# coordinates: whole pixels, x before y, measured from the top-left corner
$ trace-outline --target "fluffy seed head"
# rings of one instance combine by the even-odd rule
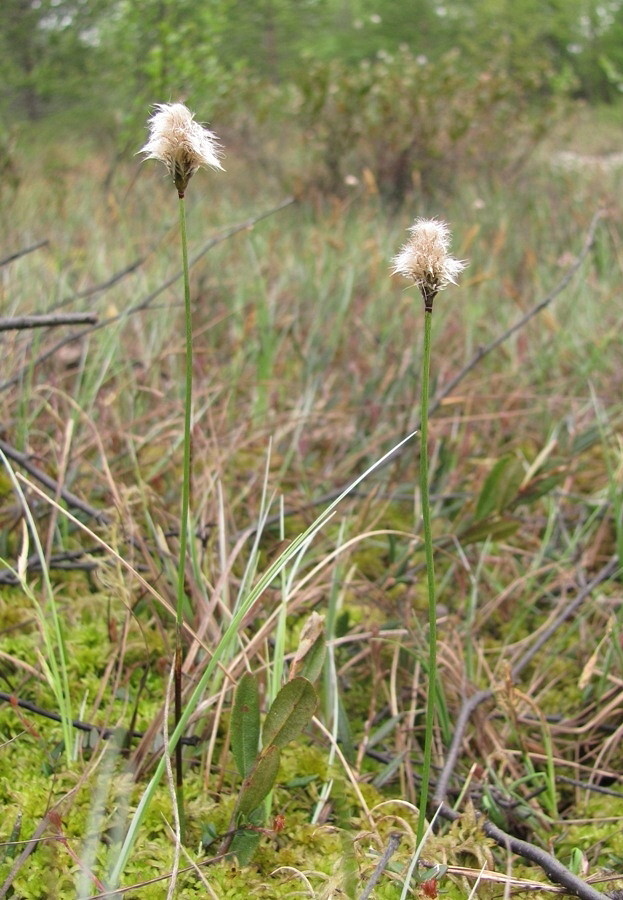
[[[183,197],[189,180],[201,166],[219,169],[223,168],[219,160],[220,148],[217,136],[194,120],[194,115],[183,103],[156,104],[154,112],[148,121],[149,131],[149,140],[139,152],[144,154],[147,159],[153,158],[163,162],[169,171],[178,190],[179,196]]]
[[[400,274],[412,280],[420,288],[427,309],[432,309],[432,303],[436,294],[450,283],[455,284],[458,276],[466,266],[465,262],[452,258],[449,254],[451,233],[448,227],[445,223],[435,219],[431,220],[417,218],[412,226],[408,229],[411,237],[392,260],[392,274]]]

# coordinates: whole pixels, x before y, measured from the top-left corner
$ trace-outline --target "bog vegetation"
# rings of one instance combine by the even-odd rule
[[[408,21],[394,3],[280,3],[9,3],[2,7],[1,279],[0,674],[0,898],[289,897],[547,897],[554,889],[580,898],[621,897],[623,849],[621,564],[623,560],[621,310],[620,108],[622,3],[416,2]],[[425,338],[422,296],[390,268],[416,215],[450,223],[453,255],[469,263],[456,285],[438,294],[431,321],[428,465],[435,596],[432,624],[419,439]],[[161,166],[137,161],[152,103],[184,100],[223,140],[225,173],[195,173],[185,200],[190,275],[185,296],[176,186]],[[190,447],[189,517],[181,513]],[[430,783],[428,808],[420,813],[423,774]]]

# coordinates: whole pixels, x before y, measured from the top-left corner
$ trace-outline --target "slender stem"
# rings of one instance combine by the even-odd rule
[[[428,418],[431,342],[432,304],[426,304],[424,316],[424,346],[422,368],[421,402],[420,453],[420,483],[428,593],[429,633],[428,687],[426,713],[424,754],[419,805],[419,814],[417,832],[417,846],[422,840],[424,835],[430,780],[434,718],[437,686],[436,671],[437,642],[436,625],[436,596],[429,492],[428,463]]]
[[[185,359],[184,433],[183,450],[183,466],[178,575],[174,677],[174,715],[176,728],[182,716],[182,632],[184,607],[186,598],[185,585],[185,570],[188,536],[188,524],[190,503],[191,451],[192,372],[192,325],[185,207],[184,196],[179,197],[179,214],[183,266],[186,346]],[[175,747],[176,788],[181,837],[183,842],[185,827],[183,788],[182,745],[178,742]]]

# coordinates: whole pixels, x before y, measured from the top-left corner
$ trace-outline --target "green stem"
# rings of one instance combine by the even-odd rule
[[[184,606],[186,600],[185,577],[190,501],[192,384],[192,367],[193,359],[192,336],[192,323],[185,207],[184,196],[179,196],[179,214],[184,280],[185,332],[186,338],[185,369],[183,466],[179,553],[174,674],[174,712],[176,728],[182,716],[182,633]],[[182,746],[179,741],[175,748],[176,788],[177,802],[182,842],[184,839],[185,824],[183,788]]]
[[[420,795],[417,834],[417,843],[419,847],[424,835],[429,791],[432,753],[434,715],[436,706],[436,669],[437,641],[436,626],[437,612],[429,490],[428,463],[428,423],[432,309],[432,302],[430,308],[426,306],[425,311],[424,346],[422,368],[421,402],[420,457],[420,483],[428,595],[429,633],[428,687],[426,712],[424,754]]]

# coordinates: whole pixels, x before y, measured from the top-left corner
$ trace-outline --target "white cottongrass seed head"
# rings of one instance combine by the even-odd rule
[[[419,288],[424,298],[427,309],[432,309],[432,302],[437,293],[445,288],[449,284],[456,284],[458,276],[466,266],[466,262],[452,258],[449,254],[451,234],[449,228],[444,222],[434,219],[416,218],[413,225],[409,228],[410,238],[400,251],[392,260],[392,274],[400,274],[412,280]]]
[[[181,102],[171,104],[155,104],[154,112],[148,120],[149,140],[139,152],[144,154],[146,159],[156,159],[165,164],[177,187],[179,196],[183,197],[189,180],[200,167],[223,168],[219,160],[220,146],[217,136],[195,121],[193,113]]]

